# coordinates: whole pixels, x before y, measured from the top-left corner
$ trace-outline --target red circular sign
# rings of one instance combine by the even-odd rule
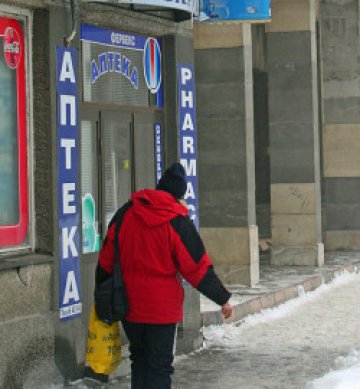
[[[19,64],[21,55],[21,48],[20,37],[18,33],[15,29],[11,27],[7,27],[4,34],[4,55],[8,66],[12,69],[16,69]]]

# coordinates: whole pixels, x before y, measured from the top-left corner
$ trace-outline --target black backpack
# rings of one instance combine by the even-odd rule
[[[106,280],[95,286],[94,298],[95,300],[95,310],[97,315],[100,320],[108,324],[122,320],[128,312],[128,306],[126,292],[120,268],[119,260],[120,250],[118,242],[118,236],[123,218],[127,210],[132,206],[132,202],[129,201],[117,211],[109,224],[109,228],[114,222],[116,225],[115,229],[114,250],[114,262],[113,273]]]

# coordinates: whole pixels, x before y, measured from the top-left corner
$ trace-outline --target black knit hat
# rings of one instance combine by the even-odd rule
[[[162,176],[157,185],[156,189],[165,191],[171,194],[177,199],[179,199],[184,196],[187,188],[186,176],[184,167],[179,163],[175,162],[164,172]]]

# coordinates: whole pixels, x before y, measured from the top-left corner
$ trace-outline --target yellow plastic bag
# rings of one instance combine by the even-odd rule
[[[86,364],[91,367],[94,372],[109,375],[117,369],[121,360],[121,341],[118,322],[109,325],[99,320],[96,314],[94,304],[92,305],[88,327],[88,335],[86,357]]]

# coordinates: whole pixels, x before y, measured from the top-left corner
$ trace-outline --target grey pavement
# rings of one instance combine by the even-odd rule
[[[280,389],[303,388],[306,382],[324,374],[332,367],[336,357],[350,352],[352,346],[360,346],[360,312],[358,298],[360,294],[360,282],[351,285],[339,287],[320,296],[317,300],[303,305],[286,318],[265,323],[242,330],[242,325],[239,326],[242,341],[234,348],[227,349],[216,347],[197,351],[187,356],[179,356],[175,364],[174,389],[241,388],[247,389],[268,388]],[[262,259],[260,270],[260,284],[252,289],[243,285],[229,286],[235,306],[235,320],[240,320],[250,314],[259,312],[263,309],[274,307],[296,297],[304,291],[314,290],[323,283],[328,283],[338,274],[344,271],[355,272],[360,271],[360,253],[339,252],[326,254],[325,266],[321,268],[301,267],[270,266],[266,257]],[[203,322],[207,325],[223,323],[217,307],[202,298],[202,310]],[[117,374],[107,388],[130,388],[130,380],[126,374],[129,370],[129,361],[125,357],[121,370],[121,377]],[[82,389],[88,387],[80,382],[76,387]]]
[[[236,331],[232,330],[225,341],[229,344],[235,342],[236,348],[223,348],[219,346],[199,352],[179,362],[176,367],[175,388],[198,389],[202,388],[231,389],[243,388],[250,389],[270,388],[277,389],[304,388],[307,382],[322,376],[331,369],[335,367],[334,363],[336,358],[347,355],[354,349],[360,349],[360,311],[359,307],[360,285],[360,274],[354,280],[346,284],[334,286],[301,305],[288,312],[284,317],[266,321],[253,325],[240,325]]]

